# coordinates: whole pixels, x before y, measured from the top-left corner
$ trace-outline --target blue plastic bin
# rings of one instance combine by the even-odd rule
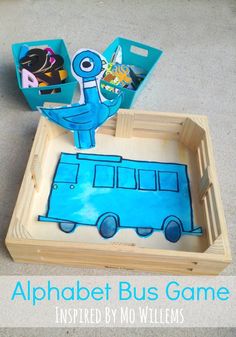
[[[161,50],[133,41],[119,37],[118,37],[107,47],[103,54],[106,58],[108,62],[110,62],[114,53],[119,45],[121,46],[122,50],[122,64],[133,65],[141,68],[146,71],[146,75],[144,79],[140,84],[137,90],[132,90],[125,88],[120,87],[105,81],[101,81],[101,84],[105,84],[111,87],[119,89],[123,92],[123,100],[120,108],[130,108],[132,105],[147,81],[159,59],[162,54]],[[104,96],[110,99],[114,97],[116,93],[108,91],[104,88],[101,88],[101,91]]]
[[[16,69],[16,73],[18,84],[20,89],[24,95],[29,105],[32,110],[36,110],[37,106],[42,106],[46,102],[55,102],[69,104],[71,103],[73,97],[74,91],[77,85],[77,82],[74,78],[71,73],[71,64],[69,55],[65,44],[62,39],[56,39],[54,40],[45,40],[13,44],[12,47],[13,56]],[[68,74],[65,83],[43,87],[29,88],[22,88],[21,75],[19,71],[19,55],[21,46],[25,44],[31,47],[51,47],[55,53],[61,55],[64,59],[64,68]],[[57,92],[50,94],[40,94],[45,90],[49,90],[51,89],[58,89],[59,92]]]

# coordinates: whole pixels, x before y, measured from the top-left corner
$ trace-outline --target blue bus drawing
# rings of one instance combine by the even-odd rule
[[[202,227],[194,227],[192,206],[187,166],[182,164],[154,162],[124,159],[120,156],[114,155],[87,154],[83,153],[73,154],[61,153],[53,180],[50,194],[48,200],[48,208],[46,216],[38,216],[39,221],[52,222],[58,223],[61,230],[67,233],[73,232],[78,225],[96,226],[101,236],[106,239],[113,237],[120,228],[134,228],[139,236],[147,237],[155,231],[163,231],[166,239],[172,242],[177,242],[183,234],[194,235],[202,235]]]

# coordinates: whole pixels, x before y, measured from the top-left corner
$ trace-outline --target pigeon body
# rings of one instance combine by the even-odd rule
[[[72,73],[80,83],[82,94],[84,98],[84,102],[82,104],[76,103],[70,105],[51,108],[40,107],[39,110],[45,117],[57,124],[69,130],[74,132],[74,138],[76,148],[85,149],[90,148],[95,146],[95,130],[105,122],[109,118],[116,114],[120,106],[122,100],[122,96],[120,93],[114,100],[107,100],[100,94],[100,80],[105,69],[103,67],[103,57],[96,52],[89,50],[81,50],[75,55],[72,62]],[[91,70],[90,71],[86,71],[90,66]],[[96,61],[98,64],[93,65]],[[81,69],[83,66],[85,70]],[[92,71],[93,76],[90,75]],[[94,67],[96,70],[94,73]]]

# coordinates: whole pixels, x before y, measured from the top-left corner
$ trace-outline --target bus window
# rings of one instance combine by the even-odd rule
[[[95,165],[95,171],[94,178],[93,187],[107,187],[112,188],[114,187],[115,173],[115,169],[113,166],[105,165]]]
[[[158,171],[158,175],[159,189],[161,191],[169,191],[178,192],[179,190],[178,176],[177,172]]]
[[[135,174],[135,169],[131,168],[123,167],[118,167],[117,182],[117,187],[120,188],[132,189],[136,189],[137,186]]]
[[[144,170],[140,169],[139,171],[138,169],[139,179],[139,189],[142,190],[146,190],[155,191],[157,188],[156,175],[156,171],[152,170]]]
[[[77,183],[78,174],[79,170],[79,164],[63,163],[61,162],[58,166],[56,172],[55,178],[54,179],[54,183],[73,183],[71,184]]]

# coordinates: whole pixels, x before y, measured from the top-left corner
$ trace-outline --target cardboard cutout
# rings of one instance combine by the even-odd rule
[[[76,78],[80,85],[81,93],[81,97],[79,103],[72,104],[67,106],[52,108],[39,107],[39,111],[51,121],[73,132],[74,134],[74,141],[76,148],[83,149],[88,149],[95,146],[95,133],[96,129],[117,112],[120,106],[122,99],[121,94],[112,100],[106,100],[102,95],[100,91],[100,81],[106,68],[107,63],[104,57],[97,52],[89,49],[81,49],[73,56],[71,67],[73,76]]]
[[[194,227],[192,206],[187,166],[182,164],[153,162],[124,159],[120,156],[114,155],[85,154],[81,153],[75,154],[62,153],[56,169],[48,201],[48,208],[46,216],[39,216],[39,221],[52,222],[58,223],[61,230],[67,233],[73,232],[77,226],[96,226],[101,236],[106,239],[112,238],[121,228],[133,228],[140,237],[147,237],[155,231],[163,231],[167,240],[171,242],[177,242],[182,235],[202,235],[202,227]]]

